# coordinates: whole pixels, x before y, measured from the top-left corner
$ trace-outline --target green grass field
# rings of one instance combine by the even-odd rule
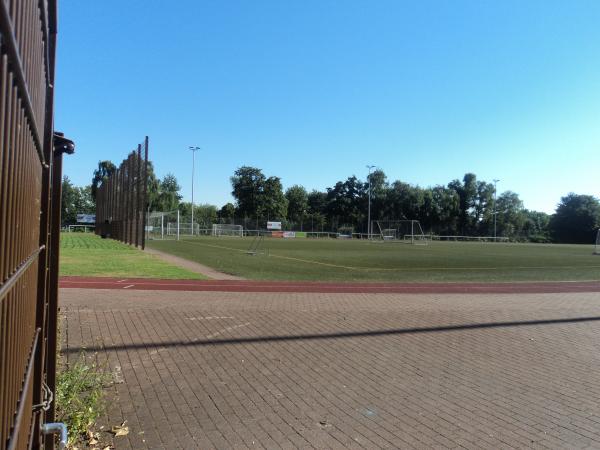
[[[150,247],[201,263],[223,272],[251,279],[268,280],[373,281],[432,282],[451,282],[600,280],[600,256],[593,256],[593,246],[577,245],[482,243],[460,242],[433,242],[426,246],[397,243],[370,242],[357,240],[279,239],[265,238],[265,247],[269,254],[252,256],[245,254],[253,238],[198,237],[179,240],[156,240],[146,243]]]
[[[100,276],[113,277],[187,279],[202,279],[206,277],[169,264],[155,256],[147,254],[139,250],[114,240],[104,239],[90,233],[61,233],[60,252],[60,275],[67,276]]]

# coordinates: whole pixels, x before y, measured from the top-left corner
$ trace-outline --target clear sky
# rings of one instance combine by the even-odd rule
[[[185,200],[191,198],[191,144],[204,149],[197,154],[195,201],[220,206],[231,199],[229,178],[242,164],[260,167],[266,175],[280,176],[285,189],[295,183],[322,190],[351,175],[366,179],[366,163],[382,168],[390,179],[426,186],[445,184],[469,171],[488,182],[499,178],[498,191],[517,191],[528,208],[552,213],[560,197],[570,192],[600,196],[600,0],[349,1],[336,0],[268,1],[254,0],[100,1],[60,0],[55,127],[77,142],[76,154],[67,158],[64,171],[76,185],[88,184],[99,159],[119,161],[147,135],[157,175],[176,174]]]

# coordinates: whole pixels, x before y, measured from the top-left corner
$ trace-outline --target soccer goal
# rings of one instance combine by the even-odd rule
[[[179,223],[175,222],[169,222],[167,225],[167,235],[172,236],[177,235],[177,228],[180,235],[196,236],[200,234],[200,228],[198,223],[194,223],[192,228],[192,222],[185,222],[179,221]]]
[[[378,220],[372,222],[372,234],[376,236],[378,233],[381,240],[391,242],[401,242],[413,244],[427,245],[428,241],[418,220]]]
[[[165,239],[176,239],[178,240],[181,234],[180,221],[180,215],[178,210],[165,212],[152,212],[147,215],[146,236],[148,240]]]
[[[213,224],[212,229],[212,235],[219,237],[224,236],[243,237],[243,225],[219,224]]]
[[[594,254],[596,255],[600,255],[600,229],[598,229],[597,232],[595,244]]]

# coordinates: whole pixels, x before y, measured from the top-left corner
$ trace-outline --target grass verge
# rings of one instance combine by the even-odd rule
[[[113,240],[105,239],[90,233],[62,233],[60,245],[60,276],[80,276],[146,278],[181,279],[207,279],[204,276],[170,264],[162,260],[158,256],[145,253],[140,250]]]

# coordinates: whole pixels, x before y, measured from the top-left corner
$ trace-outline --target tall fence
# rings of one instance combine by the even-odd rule
[[[145,227],[147,198],[148,158],[148,136],[143,143],[138,145],[136,150],[132,151],[115,172],[110,175],[99,187],[96,198],[96,225],[95,232],[103,237],[115,239],[128,244],[143,248],[145,247]]]
[[[59,242],[62,153],[74,151],[72,142],[53,132],[53,101],[57,9],[56,0],[2,0],[0,4],[0,449],[54,448],[54,440],[42,432],[50,430],[46,423],[54,421],[54,406],[50,396],[55,387],[57,313],[58,309],[58,248]]]

